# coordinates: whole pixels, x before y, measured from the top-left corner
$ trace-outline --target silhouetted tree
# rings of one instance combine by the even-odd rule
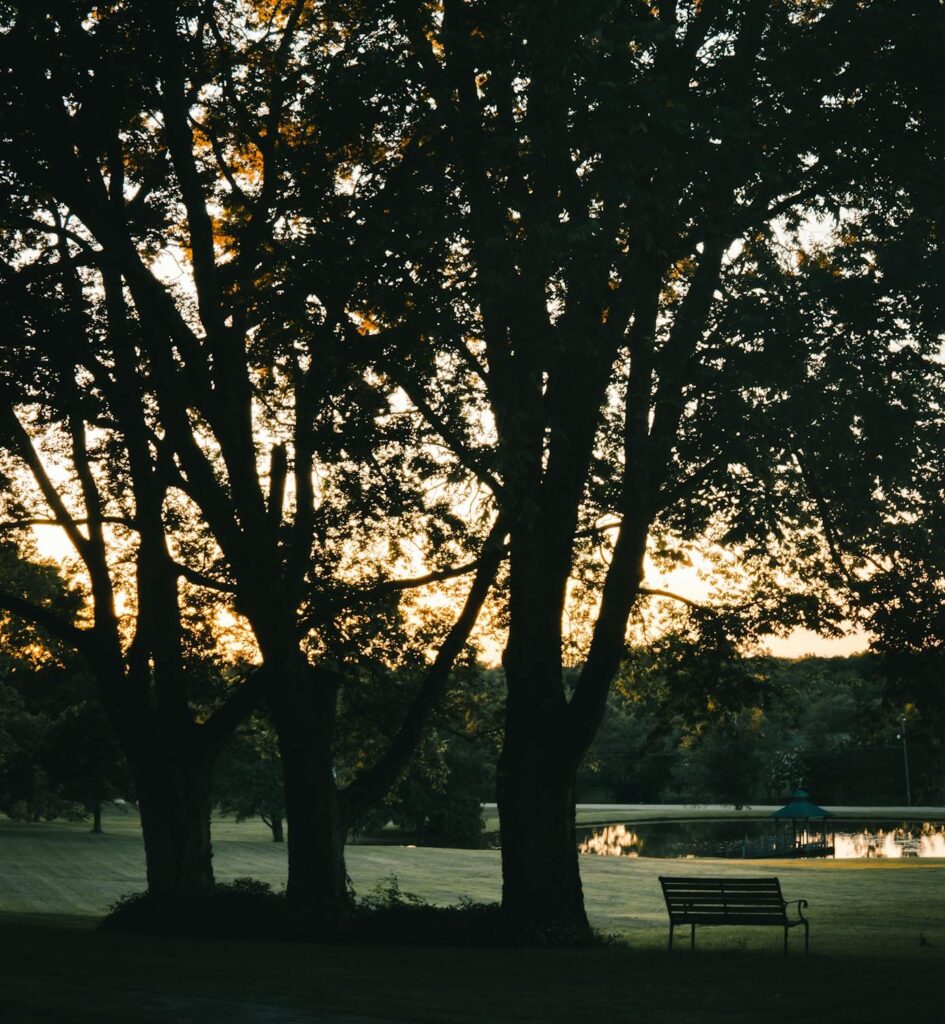
[[[41,7],[13,2],[2,9],[4,300],[9,311],[2,411],[5,448],[35,476],[29,501],[65,530],[90,579],[91,627],[59,630],[90,662],[137,779],[152,890],[209,886],[210,765],[221,741],[264,690],[279,739],[289,831],[289,898],[336,914],[349,900],[342,845],[352,818],[399,777],[474,622],[503,554],[504,529],[486,502],[467,532],[444,493],[464,482],[432,454],[430,434],[371,369],[354,323],[371,330],[354,290],[389,231],[383,194],[357,188],[358,176],[398,151],[397,126],[360,87],[361,61],[385,81],[383,45],[363,55],[340,7],[317,3],[168,3]],[[382,754],[340,793],[331,764],[339,690],[357,683],[359,660],[373,643],[388,658],[412,660],[421,682]],[[189,629],[201,640],[208,631],[184,615],[195,604],[214,617],[212,596],[246,618],[263,667],[207,720],[195,716],[185,647]],[[467,573],[474,579],[456,617],[418,645],[406,643],[397,599],[405,590]],[[129,642],[116,606],[116,534],[134,550],[136,634]],[[434,572],[405,582],[390,578],[407,545],[423,545]],[[69,464],[69,495],[46,470],[39,447],[53,444]],[[38,618],[40,611],[6,598],[8,610]],[[179,286],[167,271],[176,259],[186,283]]]
[[[740,273],[740,254],[814,213],[854,204],[873,179],[875,160],[893,124],[906,131],[911,111],[891,77],[847,76],[848,66],[901,60],[921,4],[779,2],[472,4],[449,0],[441,7],[398,3],[382,8],[374,34],[395,23],[401,37],[390,65],[404,68],[400,110],[428,156],[426,174],[414,173],[423,206],[390,207],[400,231],[385,250],[363,301],[376,325],[377,364],[403,388],[452,452],[492,490],[509,523],[508,639],[503,658],[508,687],[505,740],[498,770],[505,909],[525,931],[586,928],[574,836],[574,772],[600,721],[611,681],[622,659],[628,614],[644,593],[644,560],[652,530],[676,525],[684,537],[713,524],[713,512],[738,526],[722,532],[731,544],[787,533],[795,543],[820,522],[812,503],[794,501],[801,470],[781,456],[785,438],[751,434],[765,418],[754,379],[724,355],[734,349],[750,362],[754,341],[724,331],[728,282]],[[600,605],[573,692],[565,686],[561,627],[577,565],[580,587]],[[772,390],[790,390],[805,364],[766,362]],[[606,565],[589,572],[581,548],[608,536]],[[703,402],[720,414],[717,421],[702,418]]]

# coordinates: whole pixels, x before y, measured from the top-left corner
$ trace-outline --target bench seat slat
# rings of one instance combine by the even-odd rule
[[[730,878],[724,879],[699,876],[662,876],[663,882],[668,886],[675,886],[679,885],[713,887],[737,885],[748,887],[766,886],[780,888],[779,879],[775,876],[769,876],[754,878]]]
[[[674,903],[746,903],[750,905],[771,906],[779,906],[784,902],[780,896],[758,896],[742,893],[667,893],[667,899]]]
[[[683,903],[687,901],[710,903],[769,903],[775,906],[784,902],[781,897],[767,892],[764,896],[755,893],[667,893],[667,898],[673,900],[674,903]]]
[[[718,887],[689,887],[685,888],[674,888],[665,890],[672,895],[676,895],[689,893],[708,894],[743,894],[747,896],[754,896],[772,898],[778,898],[781,894],[779,889],[746,888],[728,887],[724,888]]]
[[[747,908],[734,908],[715,904],[717,905],[704,905],[696,907],[678,907],[668,908],[670,916],[676,919],[681,919],[708,913],[720,914],[739,915],[746,917],[773,916],[785,921],[785,914],[782,907]]]
[[[716,915],[754,919],[772,917],[784,923],[786,917],[781,908],[766,908],[762,910],[753,910],[747,911],[740,909],[735,909],[716,906],[710,907],[694,908],[690,910],[679,910],[671,912],[670,916],[678,921],[686,921],[707,915]]]
[[[781,928],[785,927],[784,919],[772,914],[767,916],[758,916],[758,918],[743,918],[737,914],[721,913],[704,913],[675,923],[679,925],[776,925]],[[792,923],[788,923],[786,927],[790,928]]]

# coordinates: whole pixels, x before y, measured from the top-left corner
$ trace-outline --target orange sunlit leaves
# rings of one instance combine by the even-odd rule
[[[788,0],[789,4],[797,13],[798,19],[803,23],[810,23],[815,21],[822,16],[825,10],[829,7],[833,0]]]
[[[669,279],[675,281],[689,278],[696,269],[696,265],[695,260],[691,257],[686,257],[677,261],[669,270]]]
[[[251,186],[259,184],[262,179],[264,170],[264,161],[262,153],[258,145],[252,142],[245,142],[238,146],[232,146],[226,149],[225,156],[229,171],[241,184]],[[210,153],[213,149],[213,144],[205,131],[198,125],[193,132],[195,150],[201,153]],[[286,132],[280,129],[280,136],[286,138]]]
[[[234,175],[256,185],[262,178],[264,166],[263,157],[259,148],[250,142],[233,150],[230,155],[230,166]]]
[[[438,61],[443,61],[445,57],[445,47],[436,37],[432,31],[429,31],[424,34],[429,43],[432,52]]]
[[[358,325],[357,330],[358,334],[362,336],[367,336],[379,333],[381,329],[380,323],[373,319],[371,315],[366,313],[357,314]]]
[[[803,268],[807,263],[812,261],[814,266],[821,270],[828,271],[835,277],[842,276],[842,271],[833,262],[825,252],[816,251],[809,253],[800,248],[795,255],[795,259],[798,269]]]
[[[295,121],[285,123],[279,126],[278,132],[280,141],[284,144],[292,146],[311,141],[316,136],[317,128],[315,123],[308,121],[304,123]]]
[[[33,669],[38,669],[48,665],[57,665],[62,663],[46,646],[36,641],[17,648],[17,657],[28,664]],[[4,636],[4,648],[10,648],[8,638]],[[4,631],[0,629],[0,636],[3,636]]]
[[[659,3],[655,0],[647,0],[647,6],[651,15],[656,18],[661,18],[661,11]],[[697,16],[702,13],[703,5],[703,0],[692,0],[692,13]]]
[[[680,298],[683,293],[685,283],[691,279],[696,267],[696,261],[689,256],[676,261],[670,268],[666,280],[666,286],[663,291],[663,300],[668,303]]]
[[[286,27],[298,4],[298,0],[256,0],[250,4],[257,27],[274,27],[281,30]],[[303,7],[303,13],[309,13],[315,6],[315,0],[304,0]]]
[[[214,243],[218,250],[223,253],[232,254],[236,247],[237,238],[231,224],[219,217],[211,217],[213,237]]]

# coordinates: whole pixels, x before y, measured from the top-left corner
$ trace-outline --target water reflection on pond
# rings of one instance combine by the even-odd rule
[[[873,857],[884,858],[921,857],[945,857],[945,827],[926,822],[919,825],[912,825],[893,829],[872,831],[865,829],[856,833],[836,833],[835,854],[836,859]]]
[[[784,849],[777,846],[775,822],[764,819],[752,821],[664,821],[617,824],[578,829],[580,853],[600,855],[667,857],[759,857],[784,855]],[[889,822],[838,820],[827,824],[834,838],[836,859],[864,858],[945,857],[945,824],[938,822],[901,822],[897,825]]]

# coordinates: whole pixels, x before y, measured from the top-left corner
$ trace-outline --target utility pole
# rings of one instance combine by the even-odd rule
[[[906,732],[906,720],[905,715],[901,715],[901,732],[897,737],[902,739],[907,801],[907,806],[912,806],[910,772],[909,765]]]

